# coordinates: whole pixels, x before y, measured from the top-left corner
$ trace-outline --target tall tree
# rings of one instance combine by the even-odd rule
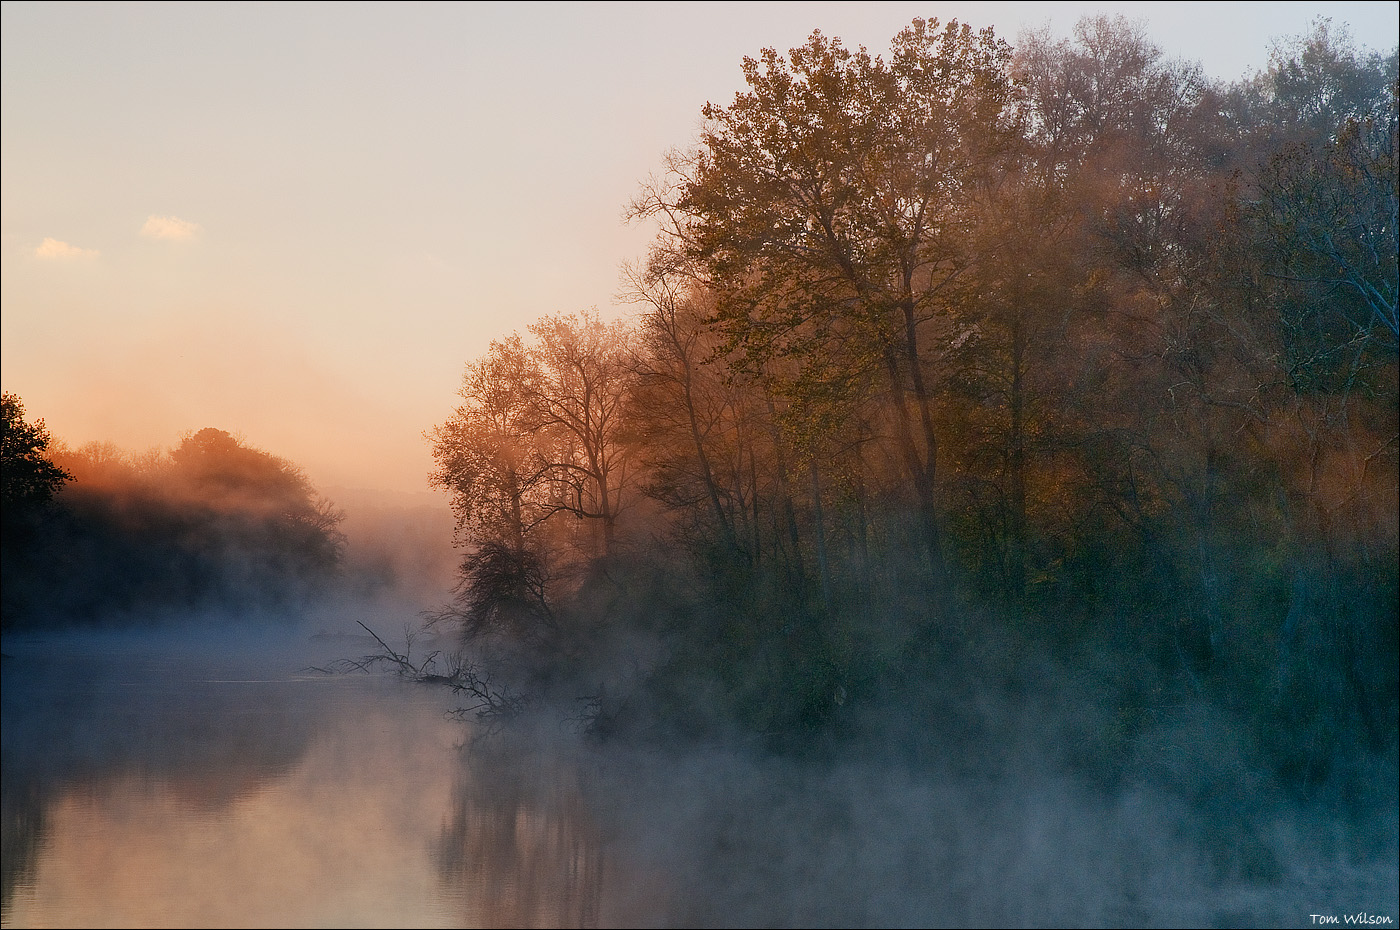
[[[516,335],[493,343],[484,359],[468,365],[459,394],[463,401],[450,418],[429,433],[436,465],[430,481],[451,492],[462,541],[469,546],[498,543],[518,552],[551,544],[542,537],[546,523],[565,513],[598,528],[594,554],[606,553],[612,543],[619,514],[625,509],[630,486],[630,446],[624,441],[626,408],[634,378],[632,327],[622,323],[606,323],[594,313],[546,316],[530,326],[531,341]]]
[[[936,576],[945,573],[937,505],[938,439],[933,408],[933,338],[946,324],[969,256],[964,247],[968,210],[980,176],[1014,138],[1008,46],[989,31],[974,32],[964,24],[917,20],[894,39],[889,61],[816,34],[784,58],[771,48],[743,63],[748,88],[727,107],[707,105],[701,143],[669,193],[646,200],[642,208],[672,218],[672,246],[702,270],[719,298],[717,318],[742,366],[782,379],[781,391],[799,405],[818,406],[826,399],[851,400],[824,387],[841,378],[882,386],[900,460],[918,505],[925,546]]]
[[[649,449],[646,463],[655,473],[650,492],[660,499],[679,504],[701,497],[708,503],[708,509],[723,545],[733,554],[741,548],[735,523],[743,518],[743,488],[738,481],[724,482],[716,457],[729,458],[722,450],[734,439],[733,406],[714,365],[714,340],[703,323],[714,311],[704,294],[654,264],[647,272],[627,269],[628,299],[644,305],[639,335],[638,380],[633,409],[642,439]],[[737,478],[738,468],[731,468],[730,475]]]
[[[535,380],[533,361],[519,335],[492,342],[485,357],[467,366],[459,392],[462,402],[447,421],[430,431],[435,468],[430,477],[431,483],[450,492],[460,534],[469,545],[496,541],[519,550],[549,513],[532,408],[528,400],[527,383]]]
[[[1400,198],[1397,194],[1397,110],[1394,93],[1386,105],[1360,117],[1349,117],[1332,138],[1315,147],[1288,144],[1261,170],[1256,184],[1257,198],[1245,213],[1256,225],[1265,264],[1264,273],[1276,283],[1273,289],[1290,307],[1284,316],[1294,377],[1345,380],[1356,376],[1358,367],[1377,358],[1393,357],[1400,342],[1400,313],[1396,312],[1400,285],[1396,257],[1400,252]]]
[[[536,340],[529,352],[533,375],[521,382],[533,429],[553,438],[542,466],[553,488],[552,507],[594,522],[601,534],[599,553],[608,554],[615,540],[617,520],[628,502],[632,448],[625,440],[627,403],[636,374],[632,363],[634,332],[626,322],[603,322],[595,310],[588,313],[546,316],[529,327]]]

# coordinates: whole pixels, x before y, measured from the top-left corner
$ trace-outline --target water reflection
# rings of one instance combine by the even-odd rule
[[[466,766],[454,785],[451,807],[437,849],[438,868],[445,881],[458,887],[465,925],[488,927],[598,927],[607,867],[600,828],[585,804],[574,767],[511,751],[508,744],[480,744],[466,758]]]
[[[391,678],[308,675],[305,651],[285,642],[255,650],[175,650],[108,637],[89,641],[5,642],[3,721],[4,926],[461,926],[461,896],[441,879],[438,852],[460,778],[462,726],[444,717],[445,695]]]
[[[8,917],[10,904],[17,885],[32,877],[41,837],[44,831],[46,803],[39,786],[32,782],[22,783],[5,772],[0,783],[0,913]]]
[[[877,757],[820,764],[733,751],[585,748],[560,732],[535,741],[518,732],[481,742],[444,713],[454,705],[450,693],[383,677],[310,675],[302,669],[355,652],[339,639],[310,656],[307,638],[248,643],[227,636],[178,650],[167,643],[115,637],[5,643],[0,808],[4,927],[209,926],[921,926],[969,922],[982,925],[1287,925],[1325,904],[1393,915],[1400,885],[1393,800],[1376,806],[1377,818],[1349,826],[1321,808],[1258,800],[1247,823],[1278,865],[1241,878],[1216,866],[1222,817],[1151,782],[1108,788],[1029,766],[982,773],[905,767]],[[1395,784],[1392,765],[1376,784]]]

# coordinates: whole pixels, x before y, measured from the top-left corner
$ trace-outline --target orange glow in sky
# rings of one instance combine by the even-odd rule
[[[181,433],[214,426],[303,465],[317,485],[423,491],[432,460],[423,433],[450,415],[464,365],[497,339],[547,314],[598,308],[606,317],[629,312],[615,302],[620,263],[642,259],[654,230],[622,223],[623,209],[644,178],[662,170],[665,151],[692,142],[704,102],[728,102],[741,83],[740,60],[766,46],[793,48],[815,28],[879,52],[913,16],[956,18],[1007,37],[1045,23],[1065,35],[1082,15],[1109,11],[1138,19],[1169,56],[1199,61],[1212,78],[1236,79],[1267,65],[1270,38],[1298,34],[1319,14],[1348,25],[1359,46],[1388,49],[1398,32],[1395,3],[954,3],[303,5],[86,5],[6,3],[3,8],[3,137],[0,214],[3,385],[70,445],[106,439],[132,451],[176,445]]]

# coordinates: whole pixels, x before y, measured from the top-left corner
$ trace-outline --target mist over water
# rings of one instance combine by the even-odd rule
[[[877,759],[820,765],[720,752],[644,761],[614,784],[612,815],[620,819],[627,855],[667,876],[668,910],[663,920],[669,926],[1308,926],[1310,913],[1368,912],[1382,915],[1395,913],[1394,808],[1384,803],[1359,823],[1320,806],[1297,807],[1274,797],[1232,799],[1240,806],[1143,781],[1109,788],[1086,783],[1029,754],[1014,771],[956,772],[961,747],[948,745],[948,764],[918,769]]]
[[[451,598],[455,571],[450,514],[421,502],[337,491],[347,510],[345,568],[338,585],[288,611],[211,609],[133,629],[47,629],[5,633],[3,715],[4,926],[632,926],[1311,925],[1311,914],[1398,914],[1396,756],[1300,795],[1279,784],[1241,723],[1207,702],[1178,698],[1118,738],[1110,653],[1068,661],[1030,651],[1011,634],[968,628],[930,664],[931,676],[851,706],[841,728],[777,752],[750,734],[718,731],[697,739],[599,737],[566,687],[499,731],[477,722],[466,695],[346,664],[383,651],[368,629],[416,661],[460,647],[453,628],[423,621]],[[575,669],[576,682],[619,681],[647,673],[624,665],[663,659],[634,641],[598,654],[619,666]]]
[[[387,627],[395,609],[383,599],[327,604],[279,627],[220,618],[180,631],[90,631],[6,636],[4,679],[4,926],[722,926],[1213,925],[1310,926],[1309,914],[1397,914],[1397,827],[1394,760],[1369,775],[1374,797],[1298,799],[1276,788],[1228,717],[1204,707],[1181,707],[1136,741],[1117,779],[1093,782],[1071,768],[1076,732],[1097,726],[1098,710],[1069,676],[1009,700],[993,684],[965,686],[943,719],[903,720],[893,705],[866,723],[863,751],[777,755],[740,744],[639,745],[588,738],[556,707],[491,737],[446,713],[463,702],[449,692],[385,675],[315,671],[373,648],[354,620]]]

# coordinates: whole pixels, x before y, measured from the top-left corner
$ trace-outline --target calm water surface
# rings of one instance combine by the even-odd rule
[[[1065,738],[1046,733],[1047,713],[1004,708],[996,741],[972,734],[943,756],[914,768],[857,754],[825,766],[701,745],[671,752],[582,744],[564,722],[484,739],[447,714],[458,702],[449,692],[382,675],[324,674],[310,669],[374,651],[373,641],[348,637],[344,622],[330,638],[311,629],[5,637],[3,690],[3,927],[954,926],[1309,926],[1312,913],[1399,915],[1394,766],[1378,769],[1375,816],[1341,818],[1324,806],[1297,807],[1245,766],[1192,769],[1188,786],[1204,784],[1231,806],[1177,790],[1148,754],[1209,745],[1186,729],[1194,717],[1141,742],[1143,779],[1109,788],[1074,777],[1054,762]]]
[[[370,651],[365,641],[284,632],[235,635],[228,631],[172,636],[166,633],[6,637],[3,682],[3,918],[4,927],[379,926],[596,926],[608,877],[597,830],[575,791],[573,771],[532,758],[526,762],[470,749],[471,727],[446,716],[456,702],[445,690],[404,683],[393,676],[319,673],[308,668]]]

